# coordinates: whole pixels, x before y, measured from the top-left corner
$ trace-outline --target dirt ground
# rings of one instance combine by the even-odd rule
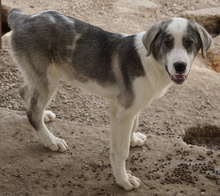
[[[95,196],[99,195],[112,196],[196,196],[204,195],[209,196],[220,196],[220,106],[219,102],[220,80],[219,74],[205,67],[210,63],[199,55],[194,64],[187,82],[182,85],[173,85],[163,97],[154,101],[149,108],[145,109],[140,116],[139,131],[147,135],[147,141],[143,147],[131,148],[130,155],[127,161],[127,168],[142,181],[140,188],[132,191],[126,191],[116,185],[109,162],[109,126],[108,101],[71,86],[61,83],[57,94],[48,108],[57,114],[57,119],[47,125],[54,134],[66,140],[70,148],[66,153],[52,152],[43,146],[37,134],[28,122],[25,112],[25,108],[16,90],[22,85],[22,79],[10,56],[7,34],[3,39],[3,48],[0,52],[0,196],[23,196],[27,195],[36,196],[42,195],[47,196]],[[154,22],[168,18],[180,16],[184,11],[215,7],[220,7],[220,1],[192,0],[185,1],[179,0],[171,0],[167,1],[157,0],[54,0],[47,1],[39,0],[26,0],[22,1],[12,0],[1,0],[5,5],[22,9],[25,13],[30,14],[45,10],[56,10],[62,13],[72,16],[110,31],[126,33],[135,33],[147,30]],[[215,44],[219,38],[215,38]]]

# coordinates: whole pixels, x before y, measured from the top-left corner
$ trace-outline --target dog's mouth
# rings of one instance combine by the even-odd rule
[[[172,81],[173,81],[177,84],[181,84],[187,79],[187,75],[170,75]]]
[[[180,74],[172,75],[169,73],[167,66],[166,65],[166,70],[170,77],[172,81],[173,81],[177,84],[181,85],[187,78],[187,75]]]

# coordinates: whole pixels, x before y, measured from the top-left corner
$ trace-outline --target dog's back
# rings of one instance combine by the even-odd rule
[[[56,12],[50,11],[32,15],[25,15],[18,9],[12,9],[9,14],[8,19],[8,23],[10,27],[13,31],[11,40],[12,49],[18,51],[20,50],[27,51],[32,55],[37,52],[41,52],[41,55],[45,54],[48,57],[53,55],[52,52],[56,50],[64,50],[64,48],[59,47],[65,46],[71,42],[74,36],[73,32],[73,26],[71,29],[71,19],[68,24],[60,22],[57,22],[61,20],[56,20],[56,17],[61,17],[61,15],[57,15]]]
[[[135,35],[125,36],[119,34],[105,31],[98,27],[89,24],[71,17],[66,16],[53,11],[47,11],[32,15],[23,15],[19,9],[13,9],[9,14],[8,20],[13,32],[11,38],[12,56],[23,72],[29,70],[25,77],[31,72],[30,67],[40,73],[44,74],[50,65],[55,64],[64,80],[70,81],[76,86],[81,87],[90,91],[92,88],[85,85],[90,81],[94,82],[100,86],[108,87],[113,86],[117,83],[121,83],[123,93],[124,95],[125,89],[129,89],[129,96],[132,90],[131,84],[134,78],[145,75],[144,73],[140,58],[135,48]],[[101,96],[109,97],[109,93],[103,92]],[[114,72],[122,72],[119,74],[115,74]],[[100,92],[102,90],[96,90]]]
[[[120,36],[116,36],[99,28],[78,20],[77,19],[60,14],[54,11],[47,11],[32,15],[23,15],[19,9],[12,9],[10,13],[9,12],[8,22],[13,32],[11,38],[12,51],[16,52],[18,59],[20,55],[28,59],[32,62],[39,66],[44,62],[48,64],[54,63],[58,65],[71,64],[75,69],[79,69],[84,66],[89,65],[92,67],[100,64],[108,66],[105,60],[108,61],[107,56],[113,56],[110,54],[104,54],[107,48],[112,52],[117,46],[113,45],[115,44],[109,45]],[[39,63],[39,57],[44,58]],[[94,77],[98,77],[96,73]],[[99,70],[98,68],[93,70]]]

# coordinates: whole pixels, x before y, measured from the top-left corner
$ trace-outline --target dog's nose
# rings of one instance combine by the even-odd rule
[[[181,74],[185,72],[187,64],[185,62],[179,61],[180,62],[175,62],[174,65],[174,67],[177,73]]]

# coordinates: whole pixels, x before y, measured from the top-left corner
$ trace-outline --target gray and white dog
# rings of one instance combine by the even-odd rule
[[[182,18],[175,18],[156,23],[148,31],[132,35],[119,34],[105,31],[100,28],[91,25],[71,17],[60,14],[54,11],[47,11],[32,15],[23,15],[19,9],[11,9],[8,20],[10,26],[13,31],[10,42],[12,51],[12,56],[24,77],[25,83],[19,90],[19,93],[27,107],[27,116],[31,124],[38,132],[45,146],[54,151],[65,151],[69,148],[64,140],[56,137],[48,130],[44,122],[54,120],[55,114],[50,111],[44,111],[56,92],[60,79],[81,88],[85,89],[98,95],[111,100],[110,111],[111,122],[110,155],[110,159],[116,181],[121,186],[127,190],[138,188],[140,184],[140,180],[126,171],[125,163],[129,153],[129,146],[142,146],[146,139],[145,135],[136,131],[138,123],[138,117],[141,110],[150,104],[152,100],[162,95],[172,83],[181,84],[187,79],[193,61],[200,49],[203,57],[205,58],[206,52],[211,45],[212,39],[205,29],[198,24]]]

